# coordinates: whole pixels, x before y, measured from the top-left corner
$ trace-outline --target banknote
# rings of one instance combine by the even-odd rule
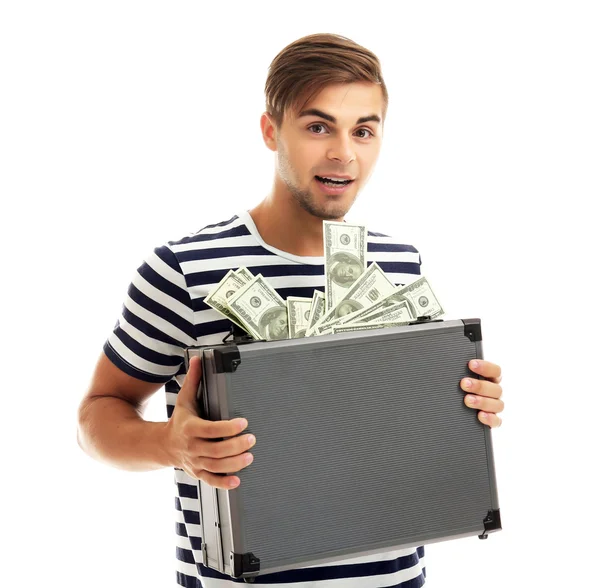
[[[324,314],[325,310],[325,294],[318,290],[314,290],[309,317],[308,325],[306,335],[307,337],[311,335],[312,328],[315,326]]]
[[[328,311],[335,307],[344,298],[351,287],[366,270],[367,238],[367,231],[365,226],[349,224],[341,222],[323,221],[323,228],[325,264],[325,292],[326,310]]]
[[[246,281],[231,269],[213,290],[208,294],[204,300],[206,304],[242,328],[246,328],[241,321],[231,309],[228,304],[229,299],[240,289],[246,285]]]
[[[332,328],[332,334],[344,333],[361,331],[368,330],[387,328],[399,326],[403,326],[410,323],[406,321],[396,321],[394,322],[387,322],[367,324],[350,324],[334,325]]]
[[[237,276],[238,276],[245,280],[247,283],[251,281],[255,277],[247,268],[243,267],[242,267],[235,271]]]
[[[367,315],[359,321],[354,321],[343,324],[345,325],[354,325],[367,324],[384,323],[407,322],[415,319],[410,309],[407,301],[403,300],[392,305],[378,310],[373,313]]]
[[[242,322],[244,327],[255,339],[275,340],[285,339],[289,337],[287,310],[286,303],[266,281],[260,273],[250,282],[240,289],[228,299],[228,306]]]
[[[443,309],[434,294],[429,283],[425,277],[422,276],[410,284],[398,286],[385,298],[371,307],[344,316],[340,321],[344,324],[349,324],[355,322],[361,322],[366,319],[373,313],[385,308],[389,308],[395,304],[401,302],[406,301],[409,309],[414,318],[422,316],[430,315],[432,319],[440,316],[444,313]],[[415,300],[415,291],[421,300]]]
[[[297,338],[301,338],[305,336],[309,322],[309,318],[313,299],[309,298],[289,296],[286,300],[288,316],[289,337],[292,339]]]
[[[333,308],[327,312],[316,326],[316,328],[322,335],[326,325],[343,317],[366,309],[371,307],[388,296],[395,290],[395,286],[382,270],[378,264],[374,262],[367,269],[351,287],[344,298]]]

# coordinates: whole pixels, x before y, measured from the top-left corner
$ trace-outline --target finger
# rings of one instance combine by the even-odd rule
[[[252,448],[256,443],[256,438],[252,435],[241,435],[222,441],[208,441],[201,439],[196,439],[191,442],[188,450],[190,454],[195,455],[219,459],[238,455]]]
[[[177,405],[185,407],[196,414],[197,408],[197,403],[196,399],[202,371],[202,366],[201,357],[195,356],[190,359],[187,373],[182,386],[177,395],[176,402]]]
[[[497,414],[504,410],[504,404],[503,400],[487,398],[470,394],[465,395],[464,403],[469,407],[478,409],[485,412]]]
[[[196,469],[201,470],[205,470],[212,473],[230,473],[237,472],[247,467],[253,462],[254,458],[253,454],[249,453],[244,453],[244,454],[222,459],[214,459],[206,457],[200,457],[195,460],[193,464]]]
[[[460,386],[463,391],[493,398],[499,398],[502,396],[503,390],[500,385],[486,380],[481,380],[473,378],[463,378],[460,383]]]
[[[481,411],[478,414],[478,419],[482,424],[492,427],[490,428],[495,428],[499,427],[502,423],[502,419],[495,414]]]
[[[501,370],[500,366],[491,362],[479,359],[469,361],[469,368],[475,373],[491,380],[493,380],[499,383],[501,379]]]
[[[236,418],[231,420],[219,421],[210,421],[198,417],[194,418],[189,418],[186,422],[183,428],[183,434],[190,438],[207,439],[222,439],[236,436],[248,427],[248,421],[243,418]]]
[[[240,478],[236,476],[224,476],[212,473],[206,471],[202,471],[199,476],[193,475],[213,487],[228,490],[236,488],[240,483]]]

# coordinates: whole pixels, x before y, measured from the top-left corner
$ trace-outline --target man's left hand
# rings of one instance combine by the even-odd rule
[[[461,389],[467,393],[464,399],[465,404],[469,407],[478,410],[478,418],[480,422],[491,427],[499,427],[503,420],[497,415],[504,410],[504,403],[501,399],[502,391],[500,384],[502,378],[500,366],[487,361],[478,359],[472,360],[468,364],[471,371],[487,379],[484,380],[473,378],[462,378],[460,385]]]

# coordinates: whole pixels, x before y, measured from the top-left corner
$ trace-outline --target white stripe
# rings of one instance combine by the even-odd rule
[[[197,485],[198,480],[188,475],[185,471],[176,469],[174,471],[174,476],[176,483],[179,483],[191,485]]]
[[[378,263],[383,262],[419,263],[419,253],[405,252],[382,251],[384,252],[367,252],[367,262],[377,261]]]
[[[199,503],[198,499],[189,498],[185,497],[180,497],[179,499],[183,510],[193,511],[197,513],[199,512],[198,509]]]
[[[291,267],[305,267],[302,263],[290,261],[283,263],[281,259],[275,255],[236,255],[234,254],[230,256],[186,261],[181,263],[181,267],[185,274],[196,273],[208,271],[231,269],[236,269],[240,267],[269,266],[273,266],[282,267],[286,266]]]
[[[184,345],[191,346],[195,345],[195,340],[168,321],[157,315],[149,311],[141,306],[128,296],[126,296],[125,303],[125,307],[136,316],[150,324],[163,333],[183,343]],[[193,314],[189,310],[191,319]]]
[[[109,336],[108,341],[110,345],[119,356],[132,366],[143,372],[156,376],[173,376],[178,370],[178,366],[165,366],[153,363],[141,358],[124,345],[114,333]]]

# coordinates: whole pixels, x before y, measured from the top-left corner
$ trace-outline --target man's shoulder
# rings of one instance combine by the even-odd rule
[[[227,219],[209,224],[182,237],[168,241],[167,245],[175,251],[188,246],[193,247],[196,243],[200,248],[202,243],[239,236],[250,235],[248,228],[240,215],[236,214]]]

